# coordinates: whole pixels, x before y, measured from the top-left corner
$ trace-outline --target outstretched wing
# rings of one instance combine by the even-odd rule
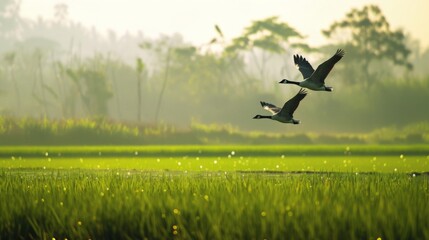
[[[336,63],[340,60],[341,60],[345,53],[343,49],[338,49],[336,53],[329,59],[327,60],[323,63],[319,65],[311,77],[312,81],[316,81],[315,82],[324,84],[325,79]]]
[[[302,87],[299,92],[292,98],[285,103],[283,107],[279,113],[280,116],[288,117],[292,118],[293,116],[294,111],[296,110],[300,102],[307,94],[306,89],[305,91]]]
[[[298,69],[301,73],[302,74],[304,79],[308,78],[313,74],[314,70],[310,63],[304,58],[300,55],[294,55],[294,62]]]
[[[262,107],[266,110],[270,111],[273,115],[278,113],[279,111],[280,113],[281,108],[278,107],[272,104],[265,102],[261,101],[260,104],[261,102]]]

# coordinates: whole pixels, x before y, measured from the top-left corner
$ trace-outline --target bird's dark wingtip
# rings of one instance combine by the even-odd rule
[[[337,55],[343,57],[345,55],[345,51],[342,49],[337,49],[337,51],[335,55]]]
[[[295,65],[297,65],[301,62],[302,62],[307,60],[301,55],[296,54],[295,56],[294,54],[294,61]]]
[[[306,89],[302,88],[299,90],[299,94],[307,95],[308,91]]]

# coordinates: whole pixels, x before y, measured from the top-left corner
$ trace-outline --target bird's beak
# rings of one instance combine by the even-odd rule
[[[286,81],[286,79],[284,79],[279,82],[280,83],[285,83]]]

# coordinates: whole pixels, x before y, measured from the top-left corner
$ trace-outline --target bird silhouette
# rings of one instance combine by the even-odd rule
[[[300,82],[283,79],[278,83],[287,84],[295,84],[301,87],[316,91],[333,91],[333,88],[325,85],[325,80],[327,76],[338,61],[341,60],[345,53],[343,49],[338,49],[334,55],[330,58],[318,66],[316,70],[314,70],[310,63],[303,57],[299,55],[294,55],[294,60],[295,64],[298,68],[302,75],[304,80]]]
[[[280,108],[270,103],[265,102],[261,101],[261,104],[264,109],[269,111],[274,115],[265,116],[261,115],[257,115],[252,119],[270,119],[285,123],[299,124],[301,122],[300,121],[293,118],[293,114],[297,108],[300,102],[307,94],[306,90],[302,88],[301,88],[299,92],[292,98],[287,101],[282,108]]]

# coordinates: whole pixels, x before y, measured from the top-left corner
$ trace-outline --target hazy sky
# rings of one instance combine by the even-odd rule
[[[167,34],[180,33],[185,40],[197,44],[208,42],[215,34],[213,26],[217,24],[221,27],[226,38],[230,39],[241,34],[244,27],[248,26],[251,21],[277,15],[307,37],[309,43],[315,45],[323,43],[326,39],[321,35],[321,30],[327,28],[333,21],[342,19],[352,7],[361,7],[369,3],[378,4],[393,28],[402,28],[421,42],[423,46],[429,47],[429,0],[291,0],[119,0],[22,0],[21,11],[22,16],[35,19],[39,16],[48,19],[53,18],[53,5],[63,2],[69,6],[69,18],[89,27],[94,26],[103,33],[107,29],[111,29],[122,35],[127,30],[133,33],[141,30],[146,37],[156,38],[162,33]]]

